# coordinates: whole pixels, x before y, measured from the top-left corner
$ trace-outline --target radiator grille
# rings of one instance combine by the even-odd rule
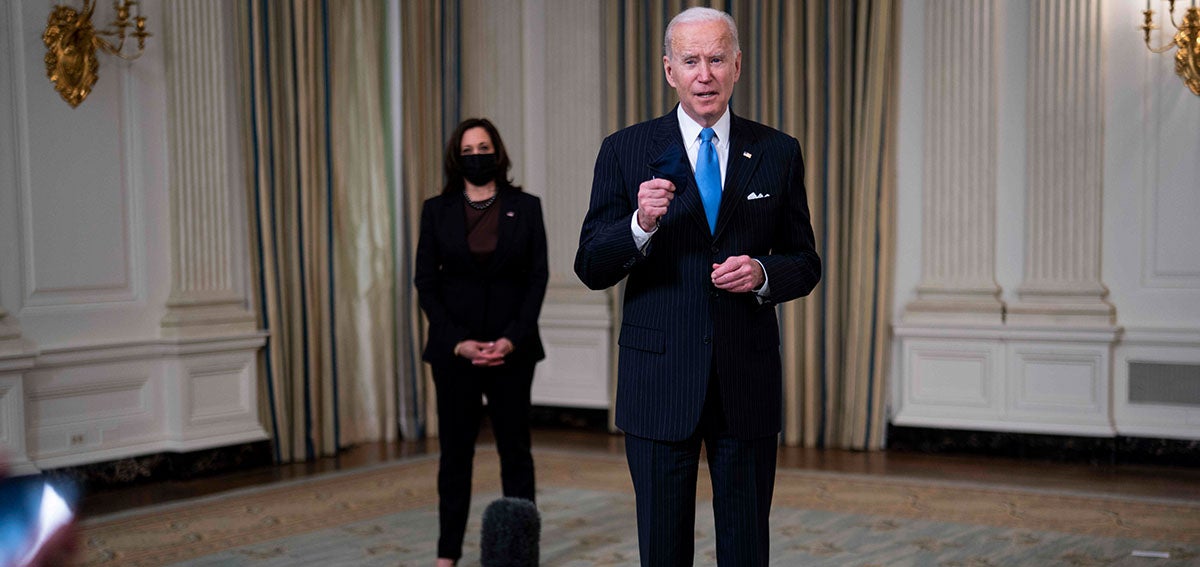
[[[1186,364],[1135,362],[1129,362],[1129,403],[1183,405],[1200,407],[1200,364]]]

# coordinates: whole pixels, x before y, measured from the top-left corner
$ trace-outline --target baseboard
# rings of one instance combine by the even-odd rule
[[[168,480],[184,480],[272,465],[273,457],[269,440],[183,453],[173,452],[164,452],[147,455],[59,468],[42,471],[49,475],[69,478],[83,486],[85,491],[91,491]]]
[[[1100,464],[1143,464],[1169,466],[1200,467],[1200,440],[1188,440],[1126,436],[1106,437],[1091,437],[911,427],[888,425],[887,445],[888,451],[908,451],[926,453],[952,453],[997,456],[1030,460]]]
[[[608,416],[608,409],[601,409],[536,405],[531,408],[531,425],[534,427],[576,429],[607,432]]]

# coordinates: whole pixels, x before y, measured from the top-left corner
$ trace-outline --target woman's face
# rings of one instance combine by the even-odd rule
[[[460,152],[461,155],[485,154],[493,154],[495,151],[490,137],[485,129],[481,127],[475,127],[464,131],[462,138]]]

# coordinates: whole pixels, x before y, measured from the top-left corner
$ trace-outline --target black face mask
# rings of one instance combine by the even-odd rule
[[[498,167],[496,154],[480,154],[460,155],[458,160],[461,168],[463,177],[472,184],[478,186],[482,186],[492,181],[496,178]]]

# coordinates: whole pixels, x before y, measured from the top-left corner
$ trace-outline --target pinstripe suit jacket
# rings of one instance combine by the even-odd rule
[[[731,433],[742,440],[778,434],[781,420],[781,369],[775,304],[807,295],[819,281],[820,270],[803,179],[803,163],[798,140],[764,125],[732,116],[727,170],[715,235],[710,232],[674,111],[662,117],[626,128],[604,139],[597,159],[589,209],[584,220],[574,268],[583,283],[593,289],[609,288],[627,277],[619,345],[616,425],[629,434],[672,442],[690,437],[698,425],[711,371],[718,376],[723,409]],[[676,194],[644,254],[636,248],[631,229],[639,185],[653,176],[673,181]],[[712,264],[737,255],[748,255],[762,262],[768,277],[770,296],[761,305],[752,293],[730,294],[711,285]]]

